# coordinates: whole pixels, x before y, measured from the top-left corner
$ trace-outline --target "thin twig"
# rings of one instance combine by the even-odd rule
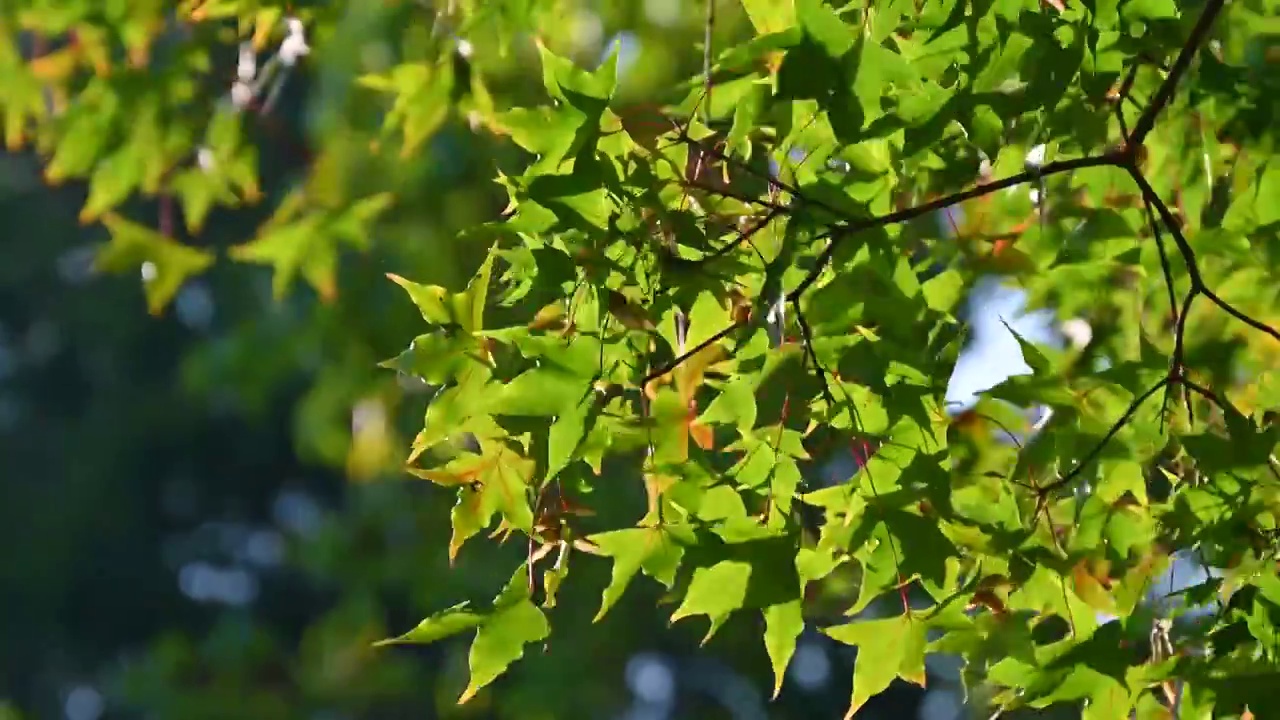
[[[816,198],[808,197],[796,187],[766,172],[761,171],[745,163],[737,163],[738,169],[754,176],[788,193],[805,204],[818,208],[844,221],[849,221],[853,219],[848,213],[840,210]],[[675,126],[678,132],[676,140],[691,146],[702,155],[708,156],[720,162],[727,163],[734,162],[732,158],[723,151],[694,139],[672,118],[671,123]]]
[[[1129,98],[1140,64],[1135,62],[1130,67],[1116,94],[1115,114],[1119,125],[1122,137],[1128,145],[1130,136],[1124,117],[1124,103]]]
[[[1170,309],[1170,316],[1175,324],[1177,321],[1177,300],[1171,268],[1164,242],[1163,234],[1161,230],[1153,208],[1150,204],[1146,204],[1148,219],[1156,243],[1162,270],[1166,284]]]
[[[697,262],[704,262],[722,257],[749,240],[754,235],[786,211],[784,207],[776,207],[749,227],[738,232],[737,237],[729,243],[716,249]]]
[[[789,299],[797,318],[797,322],[800,329],[805,357],[812,361],[822,386],[822,393],[825,401],[831,406],[835,406],[835,400],[827,380],[827,371],[817,356],[813,343],[814,337],[810,326],[800,307],[798,298]]]
[[[1182,319],[1186,312],[1179,313],[1171,267],[1165,246],[1162,232],[1151,203],[1144,203],[1157,248],[1163,276],[1165,281],[1170,309],[1170,315],[1175,328],[1184,328]],[[1181,331],[1175,331],[1175,351],[1171,359],[1171,372],[1181,373],[1182,352]],[[1162,411],[1160,421],[1160,430],[1164,432],[1164,426],[1172,384],[1167,384],[1165,390],[1165,397],[1162,403]],[[1189,418],[1192,415],[1189,400],[1187,406]],[[1187,303],[1193,297],[1195,293],[1189,293]]]

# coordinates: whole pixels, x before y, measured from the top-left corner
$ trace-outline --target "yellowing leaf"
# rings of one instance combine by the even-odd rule
[[[28,67],[33,76],[42,82],[52,84],[60,84],[68,80],[79,64],[79,49],[74,45],[68,45],[67,47],[45,54],[30,61]]]
[[[758,35],[763,35],[785,31],[796,24],[796,11],[793,0],[742,0],[742,4]]]
[[[255,49],[261,52],[268,42],[273,31],[279,27],[283,12],[283,8],[276,6],[259,9],[253,19],[253,29],[252,42]]]
[[[478,490],[471,486],[465,486],[459,489],[457,500],[450,514],[452,532],[448,550],[448,554],[451,566],[456,561],[457,553],[466,541],[488,527],[492,522],[492,517],[495,511],[491,502],[489,502],[482,488]]]
[[[534,519],[529,494],[535,463],[499,441],[482,442],[482,454],[467,453],[438,469],[408,468],[411,474],[445,486],[460,487],[460,496],[453,513],[454,537],[450,545],[451,561],[465,540],[489,525],[495,512],[499,513],[510,526],[531,533]]]

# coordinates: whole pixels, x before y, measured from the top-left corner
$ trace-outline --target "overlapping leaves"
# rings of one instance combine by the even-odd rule
[[[480,533],[527,536],[530,555],[487,612],[451,607],[393,642],[433,642],[475,628],[467,700],[551,632],[548,617],[573,552],[613,563],[597,617],[605,615],[641,574],[665,587],[676,602],[672,621],[706,616],[708,641],[734,612],[759,613],[777,690],[806,621],[857,649],[851,713],[897,678],[923,684],[926,652],[957,652],[997,709],[1087,700],[1086,715],[1115,718],[1173,705],[1170,687],[1199,711],[1264,713],[1277,633],[1274,545],[1280,512],[1274,430],[1277,296],[1274,286],[1277,171],[1264,91],[1274,79],[1248,58],[1267,52],[1246,24],[1275,15],[1273,2],[1245,2],[1217,20],[1235,24],[1208,40],[1221,1],[1189,9],[1164,0],[828,3],[820,0],[742,1],[748,37],[716,50],[662,113],[619,103],[615,54],[591,71],[537,43],[546,103],[496,112],[482,80],[456,75],[459,41],[437,59],[415,59],[359,81],[390,101],[382,138],[413,154],[448,120],[460,92],[473,92],[467,115],[528,154],[521,169],[498,174],[510,205],[480,233],[499,240],[461,293],[395,276],[427,326],[387,367],[428,383],[433,396],[408,458],[409,473],[455,492],[450,558]],[[48,157],[47,178],[88,180],[85,221],[104,217],[112,236],[101,267],[142,272],[153,312],[212,256],[110,214],[133,193],[174,194],[193,233],[212,209],[257,196],[253,157],[234,113],[214,114],[202,146],[172,123],[169,101],[189,99],[208,59],[194,50],[142,90],[137,72],[107,73],[94,16],[32,8],[20,20],[51,32],[75,28],[86,41],[27,64],[0,46],[0,107],[10,148],[32,140]],[[1086,321],[1092,337],[1061,350],[1014,338],[1029,373],[991,387],[972,410],[951,414],[945,393],[967,330],[958,302],[979,276],[996,272],[1021,284],[1034,303]],[[362,249],[391,198],[380,193],[312,207],[299,190],[234,258],[273,266],[278,296],[299,276],[331,298],[342,245]],[[1223,577],[1184,594],[1188,604],[1222,601],[1207,621],[1169,623],[1155,580],[1177,558],[1193,554]],[[645,488],[630,526],[595,520],[585,507],[605,476]],[[234,16],[259,45],[280,24],[280,10],[213,1],[183,8],[196,22]],[[808,589],[843,574],[852,590],[838,599],[849,618],[813,617]],[[464,2],[459,27],[480,33],[522,16]],[[137,66],[153,40],[142,12],[115,37]],[[815,479],[833,466],[839,476],[822,488]],[[1041,411],[1035,428],[1017,408]]]
[[[541,49],[549,105],[506,112],[497,122],[534,159],[521,175],[500,178],[512,198],[502,250],[504,305],[529,309],[530,324],[486,331],[442,311],[423,315],[437,327],[428,352],[416,345],[396,362],[403,371],[420,354],[420,375],[443,388],[431,442],[464,432],[481,448],[414,473],[449,485],[492,452],[513,453],[506,481],[476,477],[477,499],[496,485],[519,507],[479,503],[509,528],[562,531],[587,521],[546,511],[543,495],[573,493],[565,478],[591,486],[604,455],[631,462],[650,499],[636,526],[586,534],[585,548],[614,562],[599,614],[603,615],[640,573],[658,581],[679,599],[671,620],[706,615],[709,640],[730,614],[749,608],[763,613],[765,644],[780,682],[805,619],[805,587],[846,566],[859,577],[851,615],[898,595],[904,607],[879,620],[856,619],[827,633],[859,649],[851,713],[897,678],[923,684],[925,651],[959,652],[968,662],[967,678],[992,685],[998,706],[1089,700],[1087,713],[1110,718],[1151,703],[1184,665],[1113,649],[1143,643],[1154,607],[1143,602],[1174,551],[1204,543],[1209,524],[1240,514],[1203,515],[1217,490],[1244,489],[1221,475],[1246,469],[1262,483],[1274,439],[1207,390],[1187,406],[1151,399],[1180,382],[1168,363],[1191,362],[1183,343],[1203,347],[1208,335],[1174,336],[1147,323],[1170,308],[1121,309],[1125,303],[1162,297],[1134,280],[1181,282],[1149,235],[1145,205],[1117,201],[1119,177],[1101,161],[1068,182],[1025,176],[1033,189],[976,193],[951,201],[963,211],[944,219],[903,209],[903,201],[1021,172],[1033,144],[1064,156],[1101,153],[1124,126],[1103,97],[1141,55],[1178,49],[1174,7],[1136,3],[1063,8],[999,1],[965,12],[954,2],[841,10],[813,0],[744,4],[758,38],[721,53],[713,90],[694,82],[678,116],[641,119],[611,109],[612,60],[590,73]],[[1063,354],[1017,338],[1032,373],[1002,383],[977,408],[956,418],[945,411],[946,380],[963,341],[956,303],[975,273],[994,270],[1027,276],[1032,295],[1093,316],[1101,342]],[[835,453],[852,455],[857,476],[828,489],[810,489],[806,476]],[[1197,244],[1210,279],[1244,266]],[[1272,493],[1255,490],[1248,523],[1270,526]],[[1005,402],[1052,412],[1036,433]],[[1124,92],[1154,92],[1159,78],[1137,73]],[[435,288],[429,302],[442,308],[467,300]],[[1202,431],[1171,440],[1167,428],[1207,422]],[[928,611],[906,607],[917,588],[933,599]],[[1265,641],[1270,624],[1247,620],[1254,642]],[[1258,445],[1232,464],[1216,453]],[[972,241],[983,234],[1007,238],[986,249]],[[816,528],[799,521],[806,507],[822,517]],[[1177,477],[1189,463],[1202,481]],[[1175,145],[1157,163],[1189,152]],[[422,308],[423,289],[406,286]],[[761,157],[779,168],[771,181]],[[1012,431],[991,412],[1022,426]]]

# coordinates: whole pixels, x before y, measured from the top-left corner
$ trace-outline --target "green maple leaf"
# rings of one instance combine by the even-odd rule
[[[796,12],[794,0],[744,0],[743,5],[747,14],[758,34],[765,35],[782,31],[795,26]]]
[[[594,397],[587,395],[575,404],[569,405],[558,413],[549,430],[547,445],[547,460],[546,481],[552,480],[578,456],[578,450],[587,435],[590,412],[594,405]]]
[[[454,76],[450,61],[446,59],[433,64],[421,63],[407,63],[395,66],[391,72],[383,75],[365,75],[356,80],[362,86],[394,96],[394,106],[387,114],[383,126],[384,135],[399,129],[402,133],[401,157],[409,157],[436,132],[448,117],[451,106],[450,97],[453,90]]]
[[[704,542],[691,551],[694,567],[682,604],[672,613],[671,622],[697,615],[706,615],[711,623],[702,642],[707,643],[731,615],[741,609],[759,609],[765,622],[764,641],[775,676],[774,696],[779,692],[787,664],[794,652],[796,640],[803,628],[802,601],[802,584],[795,551],[795,539],[788,535],[764,534],[770,532],[753,523],[745,524],[742,517],[737,523],[730,521],[716,531],[724,544]]]
[[[240,261],[271,266],[273,270],[273,293],[277,299],[282,298],[297,276],[301,276],[326,300],[332,300],[337,294],[336,275],[341,245],[345,244],[358,249],[367,248],[369,227],[390,204],[391,195],[379,194],[358,201],[341,213],[334,214],[324,210],[305,211],[307,200],[300,190],[284,200],[270,220],[262,226],[257,237],[250,242],[233,247],[229,252],[232,258]]]
[[[858,648],[854,671],[851,707],[844,718],[848,720],[871,698],[888,688],[894,679],[899,678],[923,687],[925,682],[924,654],[926,643],[926,625],[923,619],[910,614],[905,614],[896,617],[852,623],[823,629],[824,633],[838,641]]]
[[[796,641],[804,627],[801,597],[767,606],[763,611],[765,623],[764,640],[774,674],[773,699],[777,697],[781,689],[785,673],[796,646]]]
[[[413,340],[408,348],[395,357],[382,362],[380,366],[421,378],[429,383],[443,385],[459,375],[469,365],[476,362],[480,346],[473,337],[451,335],[441,331],[437,331],[420,335]]]
[[[533,417],[552,417],[575,408],[585,399],[590,397],[590,377],[566,372],[554,366],[546,365],[525,371],[502,386],[501,392],[496,394],[492,411],[498,415]]]
[[[376,647],[399,644],[429,644],[471,629],[477,630],[469,655],[470,680],[458,702],[465,703],[509,668],[511,664],[523,656],[525,645],[546,639],[550,632],[550,626],[543,612],[532,600],[526,576],[526,567],[523,563],[515,572],[506,586],[494,600],[490,610],[479,612],[468,609],[468,603],[458,604],[424,619],[418,626],[402,635],[375,643]]]
[[[458,701],[463,704],[500,675],[515,661],[523,655],[525,645],[545,639],[550,634],[550,627],[542,610],[532,602],[523,564],[512,577],[511,581],[494,603],[494,611],[480,627],[469,654],[470,682]]]
[[[96,259],[97,268],[110,272],[141,271],[148,309],[151,314],[158,316],[187,279],[204,271],[213,264],[215,257],[211,252],[186,246],[157,231],[110,214],[102,220],[111,235],[111,242],[102,248]]]
[[[469,602],[463,602],[432,614],[423,620],[411,630],[399,636],[378,641],[373,646],[378,647],[399,644],[429,644],[479,626],[486,620],[484,613],[471,610]]]
[[[690,529],[684,526],[667,525],[663,526],[630,528],[591,535],[586,539],[597,546],[602,554],[615,559],[610,582],[603,592],[601,606],[592,622],[599,621],[618,600],[636,573],[641,571],[669,588],[673,585],[678,568],[687,546],[696,541]]]
[[[449,327],[458,327],[469,333],[480,333],[483,329],[483,320],[491,277],[493,261],[497,253],[490,251],[463,293],[452,293],[439,285],[424,285],[413,282],[394,274],[388,274],[388,278],[403,288],[419,310],[424,320],[433,325]]]
[[[702,642],[707,643],[733,611],[743,607],[753,569],[751,563],[740,560],[723,560],[713,565],[695,569],[683,602],[671,616],[671,622],[695,615],[706,615],[710,620],[710,626]]]
[[[452,516],[454,531],[449,550],[451,561],[465,541],[489,525],[495,513],[500,513],[509,526],[527,532],[532,532],[533,514],[529,492],[535,468],[534,461],[524,457],[502,441],[482,441],[481,454],[465,453],[442,467],[429,469],[409,468],[411,474],[445,486],[459,488],[459,499]]]

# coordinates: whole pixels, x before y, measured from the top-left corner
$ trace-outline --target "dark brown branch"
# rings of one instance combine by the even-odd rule
[[[1172,273],[1171,266],[1166,249],[1163,236],[1153,208],[1148,202],[1146,206],[1148,218],[1156,244],[1163,274],[1166,284],[1171,318],[1175,324],[1178,318],[1176,293]]]
[[[1135,147],[1142,144],[1154,127],[1157,116],[1170,102],[1181,79],[1187,72],[1193,59],[1203,44],[1217,17],[1225,6],[1225,0],[1208,0],[1201,14],[1163,82],[1148,106],[1136,123],[1129,138],[1130,145]]]
[[[780,212],[788,211],[789,206],[768,200],[759,198],[753,198],[726,187],[714,187],[694,180],[690,180],[685,183],[689,187],[718,195],[747,204],[752,204]]]
[[[1185,333],[1186,323],[1192,303],[1200,291],[1192,290],[1186,294],[1175,327],[1175,347],[1171,358],[1169,371],[1171,379],[1185,379]],[[1188,397],[1186,403],[1189,419],[1193,419],[1194,414]]]
[[[1200,292],[1227,313],[1242,322],[1257,330],[1265,333],[1280,341],[1280,331],[1246,314],[1232,306],[1207,287],[1203,287]]]
[[[816,198],[807,197],[796,187],[770,174],[763,172],[744,163],[736,163],[739,169],[769,183],[770,187],[778,188],[788,193],[799,202],[816,207],[846,222],[850,222],[854,219],[847,213],[827,204]],[[679,130],[677,140],[690,146],[704,155],[709,156],[720,162],[734,163],[732,158],[726,153],[692,138],[672,120],[673,125]]]
[[[833,408],[837,404],[827,381],[827,371],[817,356],[813,343],[814,338],[811,328],[800,307],[798,297],[789,300],[796,315],[798,325],[801,331],[802,340],[804,347],[805,357],[811,361],[818,374],[822,387],[823,398]]]
[[[1135,164],[1127,163],[1123,166],[1138,186],[1145,202],[1156,211],[1170,232],[1187,268],[1193,292],[1205,286],[1200,275],[1195,253],[1180,228],[1180,224],[1165,203],[1161,200],[1148,181]]]
[[[648,373],[641,382],[642,389],[655,380],[671,372],[688,360],[703,350],[728,336],[736,330],[745,326],[741,323],[734,323],[719,331],[693,348],[682,353],[670,362]]]
[[[1135,165],[1129,164],[1126,169],[1140,188],[1161,256],[1162,267],[1171,301],[1171,310],[1174,314],[1174,348],[1170,359],[1169,376],[1170,380],[1184,378],[1185,336],[1186,324],[1193,300],[1206,289],[1198,269],[1198,260],[1167,206],[1159,197]],[[1181,310],[1172,305],[1175,294],[1170,266],[1164,251],[1163,238],[1155,218],[1156,212],[1160,215],[1172,235],[1187,268],[1192,284],[1183,300]],[[1162,408],[1167,408],[1172,384],[1166,385],[1166,393]],[[1194,416],[1189,397],[1185,397],[1189,419]],[[1162,411],[1161,422],[1163,427],[1164,416]]]
[[[1186,323],[1193,301],[1202,294],[1229,314],[1252,327],[1280,340],[1280,332],[1234,308],[1205,285],[1194,250],[1181,230],[1180,224],[1140,171],[1140,145],[1151,131],[1160,112],[1168,105],[1226,0],[1209,1],[1161,86],[1129,134],[1125,131],[1123,115],[1118,106],[1117,115],[1124,137],[1120,148],[1101,155],[1056,162],[993,182],[986,183],[916,206],[872,218],[856,219],[814,198],[806,198],[797,188],[739,162],[741,169],[769,181],[771,190],[783,189],[792,195],[794,205],[808,205],[825,211],[839,219],[814,240],[829,239],[811,271],[783,299],[794,307],[803,337],[807,360],[812,359],[822,376],[824,396],[831,400],[823,369],[814,353],[812,332],[800,308],[800,298],[813,286],[830,263],[841,240],[861,231],[903,223],[961,203],[1052,175],[1092,167],[1115,167],[1125,169],[1140,189],[1156,243],[1174,322],[1175,345],[1167,375],[1133,400],[1121,417],[1111,426],[1099,443],[1062,478],[1036,489],[1038,508],[1053,490],[1065,486],[1081,474],[1131,420],[1145,401],[1176,383],[1217,402],[1217,396],[1187,379],[1184,364]],[[1187,268],[1191,286],[1178,309],[1172,270],[1159,220],[1166,226]],[[744,325],[735,323],[645,378],[645,384],[669,372],[706,347]],[[679,140],[722,162],[734,162],[727,154],[694,140],[673,120]],[[1129,98],[1138,71],[1136,65],[1127,72],[1118,93],[1119,105]],[[792,211],[792,207],[777,205],[770,214]]]
[[[1163,235],[1152,204],[1144,201],[1147,216],[1155,241],[1168,295],[1169,311],[1175,331],[1175,349],[1171,359],[1170,372],[1181,376],[1183,360],[1183,340],[1185,325],[1185,317],[1190,304],[1196,293],[1193,289],[1185,298],[1183,310],[1179,312],[1171,266],[1165,246]],[[1166,384],[1160,421],[1161,432],[1164,432],[1165,413],[1167,411],[1172,384]],[[1188,397],[1187,401],[1188,417],[1193,415]]]
[[[1280,332],[1240,312],[1217,296],[1206,286],[1200,273],[1196,255],[1166,204],[1161,200],[1133,162],[1127,160],[1122,164],[1140,188],[1149,213],[1153,209],[1161,218],[1172,235],[1186,265],[1192,285],[1183,299],[1181,310],[1177,311],[1175,331],[1175,345],[1166,377],[1135,399],[1095,448],[1068,473],[1060,479],[1041,488],[1041,493],[1047,493],[1068,483],[1082,472],[1089,462],[1096,458],[1110,441],[1131,419],[1143,402],[1162,389],[1167,389],[1174,383],[1180,383],[1193,390],[1204,390],[1187,379],[1184,365],[1185,343],[1185,328],[1191,305],[1198,295],[1204,295],[1230,314],[1249,325],[1280,339]],[[1172,283],[1167,262],[1162,265],[1172,294]]]
[[[1129,69],[1116,93],[1115,100],[1115,113],[1120,129],[1122,138],[1127,146],[1130,136],[1124,117],[1124,105],[1130,96],[1140,64],[1135,62]]]
[[[1180,229],[1179,224],[1168,207],[1156,194],[1148,181],[1134,165],[1128,164],[1126,168],[1139,187],[1145,200],[1156,210],[1170,232],[1186,264],[1191,283],[1191,293],[1201,294],[1232,316],[1251,327],[1280,340],[1280,332],[1266,324],[1249,316],[1228,303],[1219,296],[1205,284],[1199,270],[1196,255]]]
[[[158,200],[158,232],[164,236],[172,238],[175,234],[175,204],[173,196],[168,193],[162,193]]]
[[[782,206],[776,206],[750,227],[738,232],[737,236],[734,240],[715,250],[696,262],[701,263],[722,257],[749,240],[752,236],[782,214],[786,207]]]
[[[1223,410],[1228,410],[1239,414],[1239,411],[1234,408],[1231,404],[1206,387],[1202,386],[1188,378],[1181,378],[1181,383],[1196,394],[1200,395]]]
[[[1063,477],[1053,482],[1040,487],[1039,492],[1042,496],[1069,483],[1081,473],[1105,448],[1109,443],[1130,421],[1141,405],[1162,389],[1171,381],[1170,377],[1165,377],[1136,398],[1128,407],[1123,415],[1115,422],[1097,445]]]
[[[927,203],[873,218],[849,221],[832,229],[830,235],[831,241],[817,261],[816,265],[788,296],[789,300],[798,298],[813,285],[830,261],[841,239],[857,232],[905,222],[1000,190],[1035,181],[1045,176],[1086,168],[1116,165],[1122,162],[1125,156],[1118,152],[1112,152],[1099,156],[1078,158],[1050,163],[1035,171],[1028,171],[952,194]]]
[[[1221,396],[1206,387],[1202,386],[1183,376],[1181,383],[1189,390],[1203,397],[1225,413],[1231,413],[1238,416],[1242,414],[1225,396]],[[1275,480],[1280,481],[1280,469],[1277,469],[1273,456],[1272,461],[1265,465]],[[1191,402],[1188,395],[1188,404]]]

